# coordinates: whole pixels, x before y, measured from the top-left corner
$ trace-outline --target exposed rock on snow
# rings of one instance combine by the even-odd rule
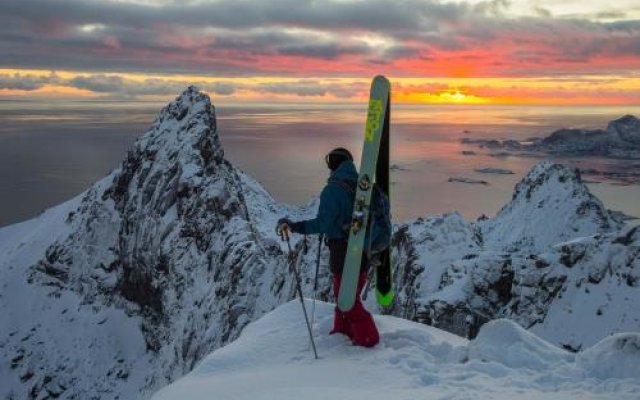
[[[420,218],[411,223],[401,225],[394,236],[393,245],[395,250],[394,257],[394,275],[397,298],[397,306],[395,310],[395,314],[404,318],[415,319],[419,307],[424,303],[423,296],[436,292],[441,285],[441,277],[451,263],[461,258],[471,258],[480,251],[482,244],[482,239],[478,229],[468,222],[457,212],[424,219]],[[450,332],[461,333],[454,328]]]

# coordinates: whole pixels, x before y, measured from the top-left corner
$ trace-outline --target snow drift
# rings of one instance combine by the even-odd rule
[[[154,395],[153,400],[192,400],[218,398],[232,400],[281,399],[391,399],[444,398],[537,399],[553,397],[559,399],[635,399],[640,389],[640,333],[627,334],[606,339],[591,348],[576,354],[560,349],[541,339],[509,320],[495,320],[482,327],[477,338],[469,341],[434,328],[388,316],[375,316],[384,341],[372,350],[355,347],[342,335],[326,335],[332,324],[333,305],[325,303],[317,304],[318,319],[315,329],[320,360],[315,361],[308,347],[308,338],[299,302],[293,301],[278,308],[247,327],[238,340],[212,353],[188,375]]]

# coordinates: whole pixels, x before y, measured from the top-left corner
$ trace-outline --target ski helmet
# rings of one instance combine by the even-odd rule
[[[325,161],[329,169],[333,171],[337,169],[341,163],[348,160],[353,162],[353,157],[349,151],[343,148],[335,148],[329,153],[325,156]]]

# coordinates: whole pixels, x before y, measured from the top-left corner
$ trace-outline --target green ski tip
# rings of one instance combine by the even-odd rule
[[[376,295],[379,306],[380,305],[384,307],[389,307],[392,305],[394,297],[394,293],[392,289],[386,294],[382,294],[376,291]]]

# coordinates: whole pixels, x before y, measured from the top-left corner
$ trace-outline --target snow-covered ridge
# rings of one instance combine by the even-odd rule
[[[302,209],[276,203],[264,188],[225,159],[210,98],[192,86],[161,111],[153,126],[137,141],[120,166],[81,195],[32,220],[0,229],[0,398],[147,398],[156,390],[186,374],[211,351],[233,341],[247,324],[294,297],[293,282],[287,266],[286,247],[277,240],[273,227],[278,217],[306,218],[315,212],[317,201]],[[640,234],[623,227],[582,184],[579,174],[560,165],[545,163],[536,167],[517,187],[512,201],[493,219],[473,224],[456,213],[418,219],[398,226],[393,245],[397,303],[388,313],[439,327],[462,336],[474,337],[488,320],[509,318],[554,344],[574,350],[584,349],[611,333],[640,330],[638,310]],[[318,241],[309,237],[307,254],[302,252],[302,241],[294,237],[305,293],[312,292]],[[331,301],[327,250],[322,248],[318,299]]]
[[[483,229],[484,240],[488,246],[513,252],[523,250],[541,252],[555,244],[572,238],[616,231],[622,228],[623,224],[612,217],[601,201],[591,194],[588,188],[582,181],[578,170],[549,162],[543,162],[535,166],[516,186],[512,200],[499,211],[495,218],[478,224]]]
[[[640,388],[640,333],[619,334],[608,338],[586,350],[575,354],[559,348],[537,337],[511,321],[497,320],[484,325],[475,339],[468,341],[434,328],[387,316],[375,316],[384,340],[374,349],[355,348],[341,335],[325,335],[331,324],[333,305],[324,303],[317,304],[318,319],[315,328],[320,360],[313,360],[308,348],[308,341],[299,302],[295,301],[282,306],[248,326],[238,340],[208,356],[194,371],[156,394],[154,400],[194,400],[216,398],[244,400],[267,399],[397,399],[444,398],[535,399],[551,397],[561,399],[635,399]]]
[[[637,228],[627,228],[592,195],[582,181],[577,170],[544,161],[526,175],[516,187],[512,200],[493,218],[471,223],[461,218],[451,219],[438,216],[401,225],[397,234],[395,284],[398,289],[398,300],[392,314],[439,327],[466,337],[474,337],[483,324],[497,318],[510,318],[555,344],[574,350],[582,349],[615,332],[640,331],[640,313],[633,305],[640,300],[640,239]],[[458,237],[455,245],[442,239]]]

